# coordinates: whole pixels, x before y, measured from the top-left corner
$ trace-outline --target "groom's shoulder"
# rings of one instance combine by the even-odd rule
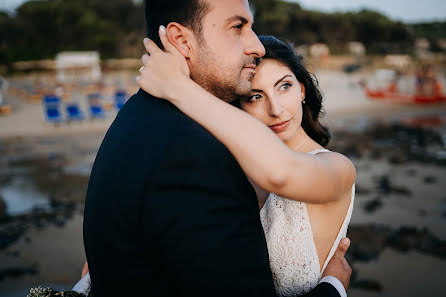
[[[169,102],[163,99],[158,98],[151,95],[140,89],[137,93],[130,97],[126,104],[123,107],[118,114],[119,117],[128,117],[149,121],[156,119],[158,121],[162,121],[164,120],[169,121],[177,117],[179,110],[173,105]]]
[[[152,143],[156,141],[161,143],[166,142],[171,142],[180,139],[182,143],[187,142],[193,143],[197,141],[201,143],[205,142],[214,143],[220,143],[209,132],[166,100],[157,98],[140,89],[138,92],[131,97],[118,114],[110,130],[124,131],[126,135],[141,141],[148,141]]]

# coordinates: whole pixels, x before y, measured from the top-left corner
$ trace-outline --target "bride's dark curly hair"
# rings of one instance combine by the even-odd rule
[[[303,64],[303,57],[295,53],[292,45],[281,41],[272,36],[259,36],[259,39],[265,48],[266,52],[265,56],[258,60],[259,65],[264,60],[269,59],[274,60],[288,67],[294,74],[299,82],[303,84],[305,88],[305,104],[302,104],[303,111],[302,124],[301,124],[305,132],[316,142],[323,146],[327,145],[331,137],[328,128],[324,126],[320,123],[320,118],[323,114],[322,107],[323,98],[318,86],[317,78],[313,74],[309,72]]]

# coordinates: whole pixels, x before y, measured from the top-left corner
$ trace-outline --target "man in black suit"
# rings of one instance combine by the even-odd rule
[[[108,131],[98,152],[92,171],[86,200],[84,224],[84,241],[92,282],[94,297],[111,296],[276,296],[269,264],[267,248],[259,216],[259,210],[255,192],[237,162],[224,145],[203,128],[168,102],[157,99],[141,90],[124,105]],[[194,80],[216,96],[228,102],[249,93],[254,72],[251,66],[256,59],[264,55],[264,49],[251,28],[253,20],[247,0],[226,0],[222,1],[200,0],[161,0],[146,2],[146,18],[149,37],[160,45],[158,34],[158,25],[166,25],[169,40],[187,59]],[[326,270],[332,275],[306,296],[344,296],[351,272],[344,258],[347,247],[342,245]]]

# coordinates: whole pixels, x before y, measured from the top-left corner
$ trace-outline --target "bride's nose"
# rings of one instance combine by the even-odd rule
[[[269,115],[273,117],[280,117],[282,114],[284,110],[280,103],[276,98],[273,97],[269,99]]]

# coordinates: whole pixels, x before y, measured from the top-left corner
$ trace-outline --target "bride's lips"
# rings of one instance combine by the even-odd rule
[[[289,120],[282,122],[272,125],[269,126],[271,130],[272,130],[276,133],[278,133],[284,131],[288,126],[290,122],[290,120]]]

